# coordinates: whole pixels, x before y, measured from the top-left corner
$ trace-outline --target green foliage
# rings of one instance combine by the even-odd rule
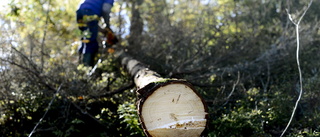
[[[265,101],[257,99],[263,97],[259,95],[260,90],[256,88],[253,88],[246,91],[244,98],[247,99],[238,100],[232,105],[224,107],[220,116],[217,117],[211,124],[213,125],[212,129],[219,129],[209,133],[209,136],[269,136],[265,132],[263,128],[267,121],[273,118],[271,114],[270,109],[266,109]]]
[[[209,137],[232,136],[261,136],[265,137],[279,136],[287,124],[299,92],[298,73],[296,68],[294,27],[289,22],[286,9],[291,13],[295,20],[301,14],[301,10],[309,1],[249,0],[191,1],[181,0],[172,0],[160,1],[156,0],[130,1],[116,1],[111,17],[111,25],[120,37],[121,44],[127,48],[127,52],[156,71],[164,77],[185,79],[193,84],[208,104],[209,112],[209,118],[207,132]],[[28,136],[47,110],[47,114],[32,136],[57,136],[61,137],[82,136],[144,136],[139,123],[135,104],[136,96],[132,89],[115,92],[133,81],[114,57],[103,49],[98,57],[102,59],[95,72],[89,77],[90,68],[78,64],[77,50],[79,35],[75,20],[75,12],[80,0],[10,0],[5,8],[0,8],[0,116],[0,136]],[[301,63],[303,74],[303,86],[304,94],[286,136],[291,137],[301,136],[319,137],[320,108],[319,47],[320,43],[318,13],[319,1],[315,1],[302,21],[300,28],[301,54]],[[51,108],[47,108],[52,98],[56,95]],[[60,86],[59,94],[55,94]]]
[[[127,127],[131,133],[130,136],[144,136],[143,132],[140,126],[141,126],[139,122],[139,117],[137,115],[137,109],[135,104],[133,103],[126,102],[122,104],[121,104],[118,109],[118,113],[120,114],[120,119],[124,120],[120,123],[128,124],[126,125],[126,129]]]
[[[235,110],[228,114],[226,114],[222,116],[213,123],[215,125],[219,125],[214,129],[219,129],[219,131],[213,132],[211,132],[209,136],[224,136],[237,137],[242,136],[246,137],[253,136],[260,136],[265,135],[262,129],[261,130],[262,125],[261,116],[262,111],[258,110],[244,110],[244,108],[240,108],[236,110]]]

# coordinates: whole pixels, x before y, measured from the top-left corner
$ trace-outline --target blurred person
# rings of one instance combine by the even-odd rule
[[[80,5],[77,11],[76,12],[76,18],[78,25],[78,27],[81,31],[81,36],[82,34],[81,40],[82,42],[80,48],[78,49],[81,56],[80,62],[84,64],[85,66],[89,66],[93,67],[95,64],[95,58],[97,55],[99,48],[99,44],[97,39],[98,37],[98,31],[102,32],[106,34],[108,29],[110,32],[110,15],[111,9],[113,6],[114,0],[84,0]],[[102,17],[106,26],[106,29],[102,29],[98,24],[101,17]]]

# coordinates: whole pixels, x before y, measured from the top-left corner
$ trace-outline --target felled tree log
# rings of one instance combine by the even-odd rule
[[[138,102],[138,113],[143,130],[148,137],[176,137],[180,136],[187,137],[199,137],[203,132],[207,124],[207,107],[204,101],[192,86],[191,84],[184,80],[162,78],[160,75],[144,66],[142,63],[125,55],[122,55],[121,60],[122,65],[126,67],[127,71],[133,76],[137,89],[137,93],[139,98]]]

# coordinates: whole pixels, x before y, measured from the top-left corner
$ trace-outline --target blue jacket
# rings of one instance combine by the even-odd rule
[[[89,9],[94,13],[99,16],[102,16],[102,7],[103,3],[108,3],[112,5],[113,5],[114,1],[115,0],[86,0],[80,5],[79,9]]]

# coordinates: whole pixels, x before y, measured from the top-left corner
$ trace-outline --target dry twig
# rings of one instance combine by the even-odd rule
[[[296,59],[299,72],[299,76],[300,92],[299,96],[295,104],[295,106],[293,110],[292,114],[288,123],[286,127],[282,133],[280,137],[282,137],[284,135],[291,123],[295,113],[300,100],[301,100],[302,95],[303,91],[302,80],[302,74],[300,65],[299,56],[300,45],[299,40],[299,26],[302,19],[305,15],[305,14],[310,7],[313,1],[314,0],[311,0],[308,5],[308,6],[305,11],[304,11],[302,15],[297,22],[294,22],[291,16],[291,15],[288,11],[289,10],[287,10],[289,18],[291,22],[295,25],[296,31],[297,48],[296,51]]]

